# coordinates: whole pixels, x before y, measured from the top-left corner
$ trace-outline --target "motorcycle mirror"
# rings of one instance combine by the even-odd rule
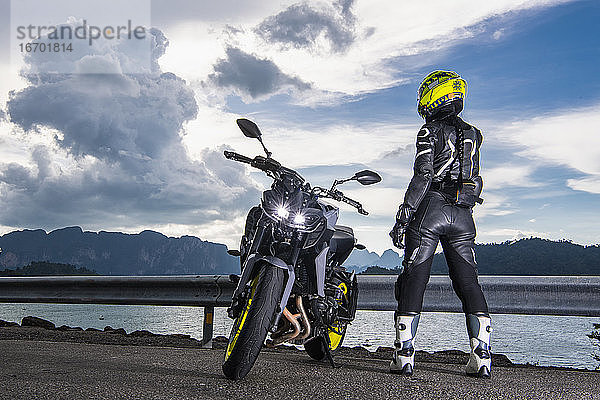
[[[230,255],[235,257],[239,257],[241,254],[239,250],[233,249],[228,249],[227,252]]]
[[[238,126],[246,137],[258,139],[266,154],[269,159],[272,154],[265,146],[262,140],[261,133],[257,125],[253,122],[245,118],[241,118],[236,120]]]
[[[261,133],[257,125],[253,122],[245,118],[241,118],[236,120],[238,126],[245,136],[251,138],[260,139]]]
[[[356,243],[354,247],[359,250],[363,250],[366,249],[366,246],[362,244],[358,243]]]
[[[358,172],[354,175],[352,179],[357,180],[360,184],[365,185],[369,185],[377,183],[381,181],[382,179],[379,174],[373,171],[368,170],[365,170]]]

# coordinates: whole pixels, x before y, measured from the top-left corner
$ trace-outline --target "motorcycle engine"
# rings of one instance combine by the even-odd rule
[[[334,324],[337,319],[338,313],[338,302],[334,297],[325,295],[325,297],[318,300],[317,306],[319,313],[321,316],[322,320],[325,325],[330,325]]]

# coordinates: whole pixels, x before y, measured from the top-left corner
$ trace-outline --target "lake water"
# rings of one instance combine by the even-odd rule
[[[592,355],[600,354],[600,350],[586,335],[593,331],[593,323],[600,323],[600,318],[584,317],[542,316],[497,314],[493,316],[492,352],[506,354],[513,362],[538,364],[544,366],[559,366],[594,369],[600,364]],[[36,316],[52,321],[58,326],[65,325],[103,329],[107,325],[117,328],[123,328],[128,332],[143,329],[162,334],[181,333],[201,340],[202,334],[203,309],[194,307],[156,306],[65,305],[60,304],[0,304],[0,319],[18,322],[25,316]],[[468,341],[463,314],[449,313],[423,313],[416,341],[417,349],[432,351],[456,349],[468,352]],[[374,352],[378,346],[392,346],[394,341],[393,312],[358,310],[354,323],[349,328],[343,345],[351,347],[360,345]],[[232,321],[227,317],[224,307],[215,310],[214,334],[228,336]]]

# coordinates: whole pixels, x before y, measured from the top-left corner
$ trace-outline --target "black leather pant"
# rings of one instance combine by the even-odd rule
[[[441,241],[445,257],[448,264],[450,277],[455,291],[462,303],[463,311],[468,314],[483,313],[489,313],[486,301],[478,281],[477,267],[474,250],[474,242],[476,231],[471,209],[457,206],[445,195],[439,192],[430,190],[426,195],[416,212],[406,232],[406,243],[403,273],[399,275],[396,284],[396,298],[398,302],[397,315],[416,313],[421,313],[424,292],[429,279],[432,262],[437,245]]]

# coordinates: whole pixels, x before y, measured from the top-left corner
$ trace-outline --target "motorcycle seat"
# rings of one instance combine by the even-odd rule
[[[353,230],[351,227],[340,225],[335,225],[335,232],[337,232],[339,231],[347,233],[353,236]]]

